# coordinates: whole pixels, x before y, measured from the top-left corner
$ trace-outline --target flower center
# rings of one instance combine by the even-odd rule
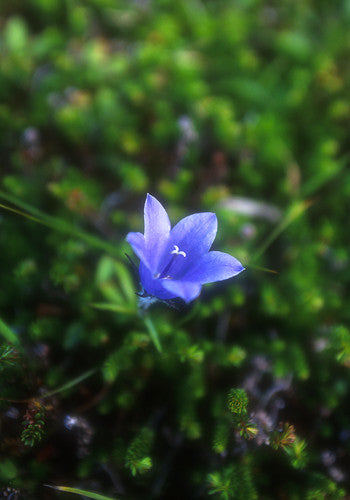
[[[158,273],[154,275],[155,280],[156,279],[171,279],[171,276],[169,276],[168,272],[170,269],[176,258],[180,255],[184,257],[185,258],[187,253],[178,249],[180,248],[176,245],[174,245],[174,249],[170,253],[172,256],[161,273]]]

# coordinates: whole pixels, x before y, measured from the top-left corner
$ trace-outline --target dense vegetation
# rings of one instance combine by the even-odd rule
[[[181,498],[313,500],[337,500],[350,494],[350,427],[349,398],[350,366],[349,249],[350,7],[348,0],[43,0],[14,0],[0,3],[0,269],[0,408],[1,422],[0,498],[25,499],[77,498],[77,489],[119,499]],[[189,213],[215,211],[220,226],[214,246],[235,256],[247,267],[236,279],[204,287],[200,298],[191,304],[158,302],[146,309],[138,300],[139,280],[125,254],[138,261],[124,238],[129,231],[143,231],[143,202],[148,191],[162,201],[174,223]],[[73,488],[57,491],[44,485]]]

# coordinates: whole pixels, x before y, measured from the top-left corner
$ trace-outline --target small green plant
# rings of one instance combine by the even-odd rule
[[[148,428],[143,428],[139,434],[134,438],[129,447],[127,451],[125,461],[125,465],[131,472],[132,476],[142,475],[150,471],[153,465],[150,455],[152,444],[153,444],[154,434],[152,430]]]
[[[249,404],[248,396],[245,390],[240,388],[236,389],[231,389],[228,394],[228,408],[232,415],[233,419],[232,419],[235,427],[238,431],[241,436],[246,439],[253,439],[259,432],[257,427],[250,417],[248,413],[248,402]]]
[[[236,465],[230,465],[222,469],[221,471],[217,471],[208,475],[209,490],[209,494],[212,495],[221,500],[256,500],[258,497],[254,485],[251,470],[249,464],[241,463]]]
[[[225,452],[227,449],[228,442],[229,440],[230,426],[229,421],[223,421],[225,422],[220,422],[215,429],[213,441],[213,450],[217,453],[221,454]]]
[[[291,465],[297,469],[301,469],[305,467],[308,461],[308,455],[306,450],[307,446],[306,441],[299,438],[295,435],[294,441],[284,446],[286,452],[289,457]]]
[[[35,400],[30,403],[26,412],[23,423],[24,428],[21,435],[21,440],[25,446],[29,446],[32,447],[37,444],[40,443],[44,435],[45,429],[45,416],[46,412],[45,408],[39,400]]]
[[[1,345],[0,348],[0,372],[6,367],[15,365],[16,358],[18,357],[16,350],[11,346],[9,345]]]
[[[239,389],[231,389],[228,394],[228,407],[231,413],[235,415],[243,415],[247,413],[247,409],[249,401],[246,390],[237,388]]]
[[[282,423],[271,433],[270,440],[271,446],[275,449],[288,447],[292,446],[296,439],[295,431],[294,426],[287,423]]]

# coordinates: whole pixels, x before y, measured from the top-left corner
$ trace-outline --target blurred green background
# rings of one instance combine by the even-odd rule
[[[0,399],[1,427],[0,498],[25,499],[76,498],[76,494],[46,488],[45,484],[83,489],[113,498],[313,500],[346,498],[350,491],[350,446],[349,371],[350,365],[349,248],[350,8],[348,0],[72,0],[14,0],[0,3],[0,274]],[[142,231],[144,198],[149,191],[166,206],[173,223],[193,212],[215,211],[220,224],[214,247],[237,256],[247,268],[237,279],[205,287],[200,298],[189,307],[159,304],[140,315],[135,294],[140,288],[124,254],[133,255],[124,238],[129,231]],[[154,338],[158,337],[162,351],[156,349]]]

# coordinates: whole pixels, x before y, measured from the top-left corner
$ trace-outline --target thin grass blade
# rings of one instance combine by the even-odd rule
[[[19,344],[19,340],[17,336],[7,324],[1,319],[0,320],[0,333],[4,338],[6,341],[12,344],[17,345]]]
[[[282,220],[268,236],[262,244],[255,253],[252,259],[253,262],[259,259],[264,253],[283,231],[287,229],[288,226],[298,218],[303,215],[308,208],[314,203],[309,200],[303,200],[292,205],[289,210],[285,216]]]
[[[41,399],[46,398],[64,391],[73,387],[92,375],[97,371],[97,368],[94,368],[87,371],[75,378],[64,384],[60,387],[44,394],[40,397]]]
[[[59,486],[49,485],[45,484],[44,486],[60,491],[65,492],[71,493],[87,497],[92,499],[99,500],[117,500],[117,497],[111,498],[113,497],[109,497],[97,493],[85,490],[83,490],[71,487]]]
[[[63,219],[45,214],[45,213],[29,204],[1,190],[0,191],[0,197],[16,206],[22,210],[20,210],[1,204],[0,207],[4,209],[50,228],[80,239],[84,241],[90,246],[107,252],[113,255],[117,255],[116,247],[112,244],[106,241],[84,231],[71,224],[67,221]]]
[[[146,326],[149,333],[150,337],[158,352],[161,353],[162,351],[162,347],[160,342],[158,333],[152,321],[149,316],[145,316],[144,318],[144,322]]]

